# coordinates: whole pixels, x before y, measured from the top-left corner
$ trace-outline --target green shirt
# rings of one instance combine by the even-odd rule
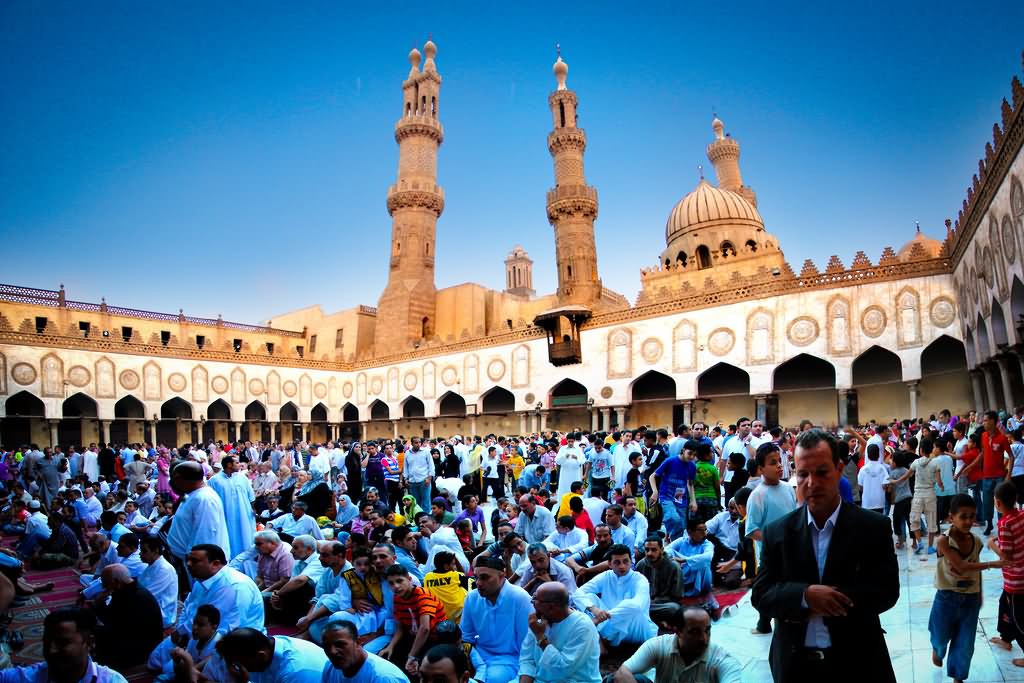
[[[719,495],[718,491],[719,477],[718,469],[711,463],[707,462],[698,462],[697,465],[694,487],[695,495],[698,500],[718,500]]]

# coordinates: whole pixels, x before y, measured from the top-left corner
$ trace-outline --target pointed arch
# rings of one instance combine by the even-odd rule
[[[78,392],[64,400],[62,406],[62,417],[67,418],[96,418],[98,414],[98,407],[96,401],[92,398],[84,393]]]
[[[265,421],[267,418],[266,406],[259,400],[255,400],[246,405],[244,417],[245,421]]]
[[[379,399],[375,399],[369,406],[371,420],[390,420],[390,411],[388,405]]]
[[[860,386],[902,381],[903,377],[902,361],[898,355],[878,345],[873,345],[854,359],[852,366],[852,386]]]
[[[974,367],[978,364],[977,355],[977,351],[974,340],[973,335],[969,329],[968,329],[965,336],[965,350],[966,348],[967,361],[970,367]]]
[[[114,408],[114,417],[118,419],[145,419],[145,408],[142,402],[134,396],[130,395],[126,395],[115,403]]]
[[[655,370],[650,370],[633,381],[630,387],[631,401],[666,399],[676,399],[676,382],[671,377]]]
[[[699,375],[697,379],[697,396],[703,397],[739,395],[750,395],[750,377],[748,373],[735,365],[723,362],[719,362]]]
[[[408,396],[401,404],[403,418],[421,418],[425,417],[425,407],[422,401],[418,398],[413,396]]]
[[[1010,297],[1010,312],[1011,320],[1010,322],[1016,331],[1024,322],[1024,285],[1018,277],[1014,275],[1011,288]],[[1019,343],[1024,340],[1018,340]]]
[[[310,419],[311,422],[321,422],[323,423],[328,422],[328,416],[329,412],[327,407],[321,401],[311,408]]]
[[[444,417],[464,417],[466,414],[466,403],[464,398],[460,395],[452,391],[448,391],[438,399],[438,415]]]
[[[179,397],[174,397],[162,403],[160,411],[160,416],[162,420],[167,420],[180,419],[191,420],[193,416],[193,409],[191,404]]]
[[[54,353],[48,353],[40,360],[40,386],[42,397],[63,397],[64,393],[64,364],[62,359]]]
[[[7,417],[47,417],[46,412],[45,405],[42,400],[27,391],[21,391],[14,394],[7,399],[5,405],[5,413]]]
[[[976,354],[977,352],[976,360],[978,364],[986,362],[992,354],[992,349],[989,339],[988,329],[984,319],[980,313],[977,315],[976,327],[977,339]]]
[[[991,304],[991,315],[990,313],[992,338],[997,350],[1009,345],[1008,332],[1006,322],[1001,304],[993,297]]]
[[[570,378],[566,378],[561,381],[551,388],[548,394],[549,398],[548,405],[550,407],[573,405],[586,405],[589,397],[589,393],[586,387],[582,384]]]
[[[922,375],[938,374],[967,369],[967,355],[964,343],[948,335],[942,335],[933,340],[921,353],[921,369]]]
[[[358,422],[360,418],[358,408],[354,405],[350,403],[346,403],[342,408],[342,422]]]
[[[515,398],[513,393],[502,387],[496,386],[484,393],[480,398],[481,413],[510,413],[515,411]]]
[[[299,419],[298,407],[293,402],[289,401],[282,405],[279,411],[280,421],[283,422],[297,422]]]
[[[206,416],[206,421],[218,421],[216,420],[229,421],[232,419],[232,410],[230,405],[222,399],[218,398],[207,407]]]
[[[805,354],[799,354],[777,366],[773,372],[772,385],[775,392],[813,389],[834,388],[836,384],[836,372],[833,364],[821,358]]]

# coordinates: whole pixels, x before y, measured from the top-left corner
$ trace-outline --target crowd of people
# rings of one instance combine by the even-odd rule
[[[4,493],[0,527],[18,543],[0,551],[0,613],[53,585],[28,583],[24,570],[74,567],[82,573],[78,605],[51,612],[44,623],[44,663],[0,671],[2,681],[124,681],[122,673],[145,665],[157,681],[291,682],[403,681],[509,683],[632,681],[736,683],[742,679],[738,653],[710,636],[723,611],[716,596],[752,584],[752,630],[773,635],[771,665],[776,681],[821,680],[854,664],[870,680],[895,680],[878,617],[899,598],[896,551],[938,556],[930,631],[934,662],[956,680],[967,679],[981,599],[980,571],[1001,567],[1004,577],[998,647],[1024,647],[1024,557],[1024,515],[1017,506],[1024,494],[1024,408],[1011,414],[954,415],[823,429],[807,422],[788,430],[743,417],[730,424],[572,432],[315,443],[91,444],[83,448],[0,448],[0,480]],[[981,535],[990,535],[990,544],[999,561],[980,563]],[[7,627],[3,640],[16,650],[21,636]]]

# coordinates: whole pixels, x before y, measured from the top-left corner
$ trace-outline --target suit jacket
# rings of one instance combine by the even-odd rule
[[[761,564],[752,588],[752,602],[761,614],[777,619],[771,647],[770,661],[775,681],[779,683],[796,679],[801,663],[798,653],[804,645],[809,614],[802,604],[804,591],[811,583],[834,586],[852,599],[853,606],[845,617],[825,618],[838,666],[855,671],[857,680],[896,683],[878,614],[891,608],[898,601],[900,587],[897,560],[894,551],[890,519],[848,503],[842,503],[830,542],[824,570],[820,580],[807,518],[806,504],[764,528]]]

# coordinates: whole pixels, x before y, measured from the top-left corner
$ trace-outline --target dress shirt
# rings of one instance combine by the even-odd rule
[[[673,633],[653,638],[643,643],[622,666],[634,674],[642,674],[652,669],[656,672],[655,683],[705,683],[712,680],[718,683],[742,683],[741,664],[722,646],[711,642],[700,657],[687,665],[679,652],[677,638]]]
[[[154,596],[160,607],[163,618],[163,626],[167,627],[174,624],[177,616],[178,596],[178,578],[175,568],[161,555],[156,561],[147,566],[139,578],[139,583]]]
[[[644,515],[635,511],[632,517],[622,516],[623,523],[629,527],[634,533],[636,547],[642,548],[649,534],[649,526],[648,521]]]
[[[542,542],[555,531],[555,523],[552,513],[544,506],[536,505],[532,519],[524,509],[518,516],[515,532],[521,536],[529,543]]]
[[[426,480],[426,478],[435,476],[435,470],[434,463],[429,450],[421,448],[417,451],[408,451],[405,455],[403,467],[403,473],[407,482],[412,483],[420,483]]]
[[[250,683],[306,683],[319,680],[324,668],[329,665],[325,652],[319,645],[305,640],[286,636],[273,636],[274,651],[271,663],[266,670],[259,672],[253,671],[249,672]]]
[[[244,574],[229,567],[222,567],[218,572],[208,579],[201,581],[195,581],[185,603],[177,628],[179,632],[190,634],[196,611],[201,604],[210,604],[219,609],[222,617],[217,631],[223,635],[236,628],[243,627],[253,628],[265,633],[265,619],[263,599],[253,580]]]
[[[48,668],[48,664],[44,661],[32,665],[13,668],[0,671],[0,683],[49,683],[50,679]],[[123,675],[105,666],[97,664],[89,657],[85,673],[79,683],[128,683]]]
[[[807,515],[807,521],[818,570],[819,579],[820,581],[826,564],[830,543],[841,505],[841,502],[819,530],[808,508]],[[809,648],[826,648],[831,647],[830,633],[821,616],[813,616],[808,621],[804,645]],[[803,600],[803,607],[807,607],[806,600]]]
[[[290,577],[295,561],[289,550],[283,543],[279,543],[272,553],[266,554],[260,553],[257,562],[258,574],[267,586],[281,579]]]
[[[278,529],[283,533],[296,537],[302,535],[310,535],[319,540],[323,540],[322,532],[315,519],[310,516],[305,514],[296,521],[293,515],[289,514],[274,521],[273,526]]]
[[[707,522],[706,529],[708,534],[714,534],[717,539],[725,546],[734,551],[739,548],[739,520],[733,520],[729,511],[725,510],[717,514]]]
[[[552,579],[564,585],[569,593],[573,593],[577,589],[577,585],[575,575],[570,568],[557,559],[551,558],[549,561],[549,566],[548,573]],[[516,583],[521,587],[525,587],[536,575],[535,571],[531,563],[528,562],[523,570],[521,577]],[[532,588],[531,595],[539,587],[539,583]]]
[[[367,658],[357,672],[351,677],[345,675],[342,670],[336,668],[328,662],[322,673],[321,683],[408,683],[408,677],[396,666],[387,660],[367,651]]]
[[[541,648],[534,633],[530,631],[523,640],[519,663],[519,675],[532,677],[535,683],[599,683],[602,679],[600,669],[600,648],[598,632],[591,618],[581,612],[573,610],[561,621],[547,625],[545,636],[549,642],[547,647]]]
[[[315,586],[319,578],[325,570],[317,554],[313,553],[306,560],[296,560],[293,566],[291,576],[293,578],[303,575],[308,576],[309,586]]]

